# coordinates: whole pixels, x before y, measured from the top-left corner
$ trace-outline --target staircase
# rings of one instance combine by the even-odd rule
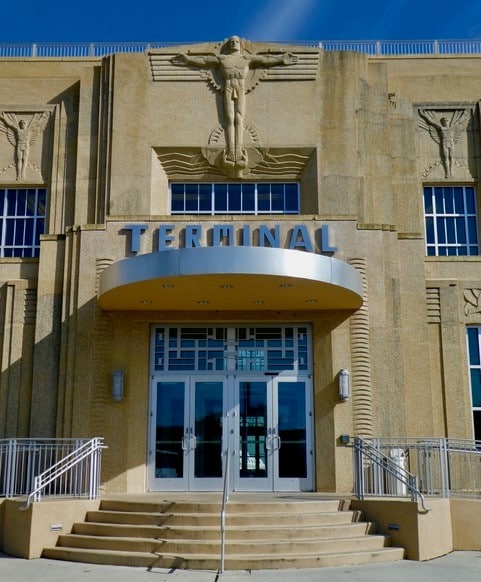
[[[383,535],[374,535],[375,524],[360,521],[360,512],[346,509],[347,502],[331,499],[294,500],[286,498],[240,502],[239,498],[227,504],[225,560],[225,570],[240,570],[318,567],[361,564],[399,560],[403,559],[403,548],[389,548],[389,540]],[[56,547],[44,549],[43,557],[91,563],[146,567],[216,570],[220,567],[220,502],[154,501],[130,501],[127,496],[122,499],[102,499],[99,511],[89,511],[85,522],[74,524],[72,533],[60,536]]]

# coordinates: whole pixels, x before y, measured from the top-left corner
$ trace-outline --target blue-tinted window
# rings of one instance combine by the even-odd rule
[[[171,214],[178,214],[246,214],[300,214],[300,196],[298,183],[249,183],[239,182],[237,183],[171,183]]]
[[[46,190],[42,188],[36,189],[0,189],[0,257],[37,257],[39,253],[40,242],[40,235],[45,233]]]
[[[469,326],[467,329],[467,340],[469,367],[469,371],[473,416],[474,438],[481,439],[481,327],[477,326]]]
[[[423,191],[424,204],[426,251],[428,256],[454,256],[475,255],[479,254],[477,217],[476,206],[476,192],[474,187],[467,186],[425,187]]]

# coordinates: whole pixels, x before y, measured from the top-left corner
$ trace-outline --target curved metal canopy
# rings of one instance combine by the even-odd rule
[[[220,246],[214,247],[171,249],[137,256],[121,260],[107,267],[100,275],[99,304],[104,310],[139,310],[198,311],[227,310],[231,311],[278,310],[358,309],[362,303],[362,280],[358,271],[343,261],[322,255],[300,251],[265,247],[249,247]]]

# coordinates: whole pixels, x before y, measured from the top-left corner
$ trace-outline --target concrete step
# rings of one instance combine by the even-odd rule
[[[345,500],[319,499],[294,500],[279,498],[274,501],[259,496],[259,501],[228,502],[226,519],[226,569],[301,568],[398,560],[403,558],[403,549],[389,548],[389,538],[374,534],[375,524],[360,521],[360,512],[348,510],[349,503]],[[74,525],[72,534],[60,536],[56,548],[47,548],[43,554],[47,557],[68,560],[150,567],[204,569],[218,569],[220,565],[220,502],[199,499],[192,503],[182,500],[166,501],[157,497],[157,501],[143,498],[117,498],[103,499],[99,511],[89,511],[85,522]]]
[[[309,568],[328,567],[390,562],[403,559],[404,552],[402,548],[388,548],[375,550],[342,552],[338,551],[320,555],[299,554],[295,556],[285,555],[258,555],[254,556],[236,555],[227,555],[225,561],[225,570],[248,570],[294,568]],[[188,569],[217,570],[220,566],[220,558],[214,558],[204,555],[192,555],[187,558],[182,556],[165,554],[159,555],[148,552],[125,552],[119,551],[56,547],[44,549],[44,557],[48,558],[88,563],[105,564],[129,566]]]
[[[377,535],[360,535],[353,537],[326,539],[314,539],[310,538],[267,541],[262,539],[246,540],[226,540],[226,553],[255,556],[259,554],[279,555],[316,554],[338,552],[378,550],[389,544],[385,536]],[[214,557],[220,554],[220,537],[216,540],[170,540],[166,539],[96,536],[70,534],[60,536],[57,544],[62,547],[72,547],[88,549],[99,549],[130,552],[144,552],[181,555],[186,557],[195,554],[207,554]]]
[[[218,512],[202,513],[197,514],[176,512],[165,513],[138,511],[123,511],[105,510],[89,511],[86,518],[88,522],[103,523],[116,523],[137,525],[174,526],[190,525],[195,526],[214,526],[220,523],[220,507]],[[253,522],[266,525],[295,526],[300,524],[309,525],[358,522],[360,518],[360,512],[355,510],[322,512],[314,511],[306,512],[305,508],[299,513],[266,513],[259,511],[252,513],[233,513],[228,505],[226,517],[226,526],[247,525]]]
[[[239,502],[228,502],[228,512],[235,514],[253,513],[282,514],[317,512],[336,512],[347,508],[344,501],[333,499],[326,500],[296,501],[282,502],[278,501],[270,502],[266,501],[250,502],[243,503]],[[101,499],[100,509],[109,511],[170,513],[174,511],[178,513],[219,513],[221,508],[221,501],[217,502],[160,502],[131,501],[124,499]]]
[[[329,538],[350,537],[375,533],[374,524],[367,522],[353,522],[345,524],[301,525],[294,527],[289,527],[273,525],[266,525],[260,520],[261,525],[228,526],[228,540],[256,539],[265,540],[278,540],[296,538],[300,539],[317,538]],[[188,526],[159,526],[115,523],[104,523],[84,522],[74,524],[73,529],[74,534],[94,536],[133,537],[192,540],[197,539],[220,539],[220,525]]]

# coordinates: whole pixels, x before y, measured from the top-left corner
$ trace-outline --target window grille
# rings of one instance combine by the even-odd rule
[[[47,197],[46,189],[41,188],[33,189],[0,189],[0,208],[2,212],[0,218],[0,257],[38,257],[40,248],[39,236],[45,232],[46,203]]]
[[[477,224],[476,193],[475,188],[470,186],[456,186],[442,187],[432,186],[424,188],[424,203],[425,225],[426,248],[428,256],[456,256],[479,255],[478,231]]]
[[[299,214],[300,210],[299,183],[171,183],[171,214],[204,214],[208,215],[223,214]]]

